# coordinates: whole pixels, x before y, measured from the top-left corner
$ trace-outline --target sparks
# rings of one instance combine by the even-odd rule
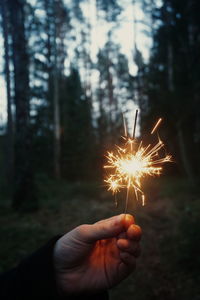
[[[167,155],[161,156],[159,151],[164,148],[164,143],[159,139],[155,145],[150,145],[144,146],[142,141],[139,142],[135,137],[128,137],[126,126],[125,129],[125,135],[123,138],[124,142],[122,147],[116,146],[116,151],[107,153],[107,164],[103,167],[110,170],[108,177],[104,180],[108,186],[108,190],[112,191],[113,195],[119,192],[123,189],[127,189],[126,206],[125,212],[126,212],[129,192],[130,188],[134,189],[136,200],[141,199],[143,206],[145,202],[145,196],[141,186],[141,182],[144,177],[149,176],[153,176],[160,175],[162,171],[162,164],[171,161],[171,156]],[[162,119],[159,119],[152,131],[154,132],[158,126]],[[136,119],[137,117],[137,111],[136,113]],[[135,125],[134,130],[135,132]]]
[[[154,133],[162,121],[162,118],[159,118],[152,130],[151,133],[152,135]]]

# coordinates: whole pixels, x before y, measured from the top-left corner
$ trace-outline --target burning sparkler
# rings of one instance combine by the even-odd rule
[[[171,161],[171,155],[160,156],[160,150],[164,148],[164,144],[158,136],[158,142],[153,146],[150,144],[146,146],[143,146],[143,141],[138,141],[135,137],[136,126],[137,120],[138,111],[136,111],[133,133],[132,137],[128,136],[127,131],[126,123],[124,117],[124,128],[125,136],[122,137],[124,141],[124,145],[122,147],[116,146],[116,152],[108,152],[107,157],[107,164],[103,167],[107,169],[111,169],[111,173],[109,175],[105,180],[108,186],[108,190],[112,191],[113,195],[125,188],[127,192],[126,197],[126,201],[125,214],[127,210],[128,199],[130,189],[133,188],[137,201],[141,198],[143,206],[145,202],[145,196],[142,190],[141,183],[143,177],[150,176],[160,175],[162,170],[162,164]],[[153,134],[158,128],[162,120],[161,117],[152,129],[151,134]]]

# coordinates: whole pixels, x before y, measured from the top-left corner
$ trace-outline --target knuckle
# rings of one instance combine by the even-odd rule
[[[135,241],[140,241],[142,234],[142,232],[141,227],[137,225],[133,225],[133,237]]]
[[[81,225],[77,227],[76,228],[76,232],[79,236],[84,237],[85,237],[87,233],[89,228],[88,229],[89,225],[84,224],[82,225]]]
[[[137,233],[137,234],[141,236],[142,234],[142,230],[140,226],[139,225],[135,225],[135,229]]]
[[[100,224],[100,229],[102,233],[103,231],[103,233],[107,231],[107,227],[105,223],[101,223],[103,224]]]

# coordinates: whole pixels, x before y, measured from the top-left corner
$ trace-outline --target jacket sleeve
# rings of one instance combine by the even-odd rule
[[[68,296],[62,297],[58,294],[56,286],[55,276],[53,264],[53,252],[54,246],[59,237],[57,236],[51,240],[43,247],[29,257],[23,261],[15,268],[7,272],[0,275],[0,300],[32,300],[40,299],[57,300],[55,299],[79,300],[85,298],[83,295],[75,296]],[[92,296],[87,295],[87,299],[98,300],[108,300],[108,294],[106,291]]]

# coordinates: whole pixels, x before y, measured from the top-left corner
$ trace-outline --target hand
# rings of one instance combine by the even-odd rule
[[[72,230],[57,241],[54,252],[54,261],[57,283],[59,290],[63,293],[81,293],[88,292],[93,293],[107,289],[117,284],[129,275],[135,267],[136,259],[140,254],[139,241],[141,237],[141,231],[140,227],[134,224],[134,218],[130,215],[121,214],[105,220],[100,221],[92,225],[82,225]]]

